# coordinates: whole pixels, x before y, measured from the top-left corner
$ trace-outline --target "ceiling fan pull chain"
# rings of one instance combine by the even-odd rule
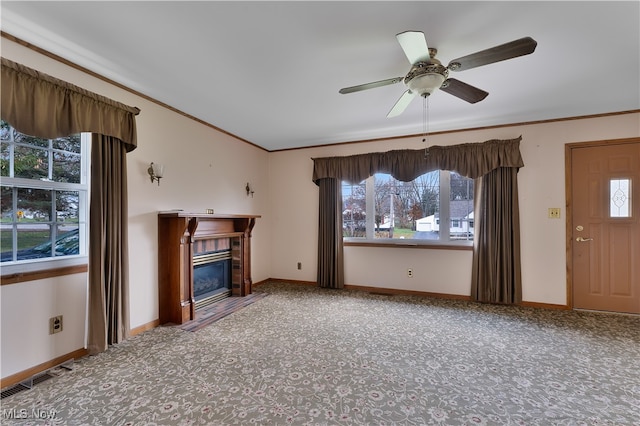
[[[423,96],[423,139],[422,141],[426,143],[429,130],[429,105],[428,96]],[[425,148],[425,159],[429,154],[429,149],[428,144]]]

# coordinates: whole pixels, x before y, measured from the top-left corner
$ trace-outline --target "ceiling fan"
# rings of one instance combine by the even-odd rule
[[[387,115],[387,117],[393,117],[402,113],[417,94],[425,98],[438,89],[471,103],[479,102],[487,96],[487,92],[463,82],[453,78],[448,78],[449,71],[461,71],[533,53],[537,45],[536,41],[529,36],[452,60],[445,68],[436,57],[437,50],[433,48],[428,48],[423,32],[417,31],[406,31],[396,35],[398,41],[411,64],[411,68],[406,76],[392,78],[340,89],[339,93],[346,94],[402,82],[408,87]]]

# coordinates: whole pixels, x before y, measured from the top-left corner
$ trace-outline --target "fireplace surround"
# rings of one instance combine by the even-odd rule
[[[251,232],[259,215],[233,215],[194,213],[180,211],[158,212],[158,275],[159,297],[159,324],[171,323],[181,324],[195,319],[196,311],[224,297],[242,297],[251,294],[252,281],[250,268],[251,254]],[[201,269],[203,266],[216,268],[208,271]]]

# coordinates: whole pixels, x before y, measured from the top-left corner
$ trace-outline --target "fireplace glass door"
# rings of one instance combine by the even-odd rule
[[[196,309],[203,307],[230,296],[231,292],[231,253],[229,249],[224,251],[201,254],[193,257],[193,289]]]

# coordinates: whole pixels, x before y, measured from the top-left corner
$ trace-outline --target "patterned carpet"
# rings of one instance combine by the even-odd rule
[[[487,305],[407,296],[384,296],[283,284],[264,284],[255,290],[270,295],[193,333],[174,327],[160,327],[141,334],[99,355],[78,360],[74,369],[2,400],[2,424],[119,425],[228,425],[237,424],[286,425],[637,425],[640,418],[640,317]],[[52,415],[48,422],[35,418],[32,412]],[[24,419],[7,418],[21,410],[28,414]]]

